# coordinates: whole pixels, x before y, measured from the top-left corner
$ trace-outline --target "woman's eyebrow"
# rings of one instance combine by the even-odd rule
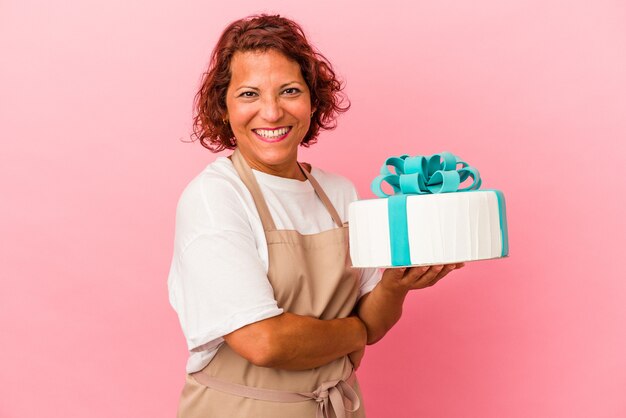
[[[257,87],[247,85],[243,85],[236,88],[236,91],[243,89],[251,89],[257,91],[261,90]],[[296,80],[282,84],[279,88],[281,89],[287,86],[294,84],[302,85],[302,83]]]
[[[291,81],[287,83],[281,85],[280,88],[283,88],[291,84],[302,84],[298,81]]]
[[[259,88],[252,86],[243,85],[239,87],[235,90],[240,90],[245,88],[254,90],[258,91],[259,89]]]

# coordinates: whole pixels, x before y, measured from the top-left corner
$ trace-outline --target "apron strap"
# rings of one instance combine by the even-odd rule
[[[265,232],[276,230],[275,224],[263,195],[251,169],[237,148],[236,148],[232,155],[232,162],[241,179],[251,193],[263,225]],[[326,208],[334,221],[340,229],[343,225],[340,216],[330,200],[317,181],[299,162],[298,164],[301,170]]]
[[[343,225],[342,221],[338,213],[328,197],[321,187],[317,181],[304,167],[304,166],[298,163],[302,171],[311,184],[315,191],[318,196],[323,203],[333,219],[340,229]]]
[[[271,231],[276,230],[276,227],[268,207],[258,184],[251,169],[237,148],[236,148],[232,155],[232,162],[241,179],[251,193],[265,231]]]
[[[328,418],[332,416],[331,410],[337,418],[346,418],[345,412],[356,412],[360,407],[360,400],[353,387],[355,380],[355,375],[353,370],[347,378],[322,383],[314,392],[293,392],[259,388],[242,385],[217,379],[201,372],[190,374],[197,382],[211,389],[234,395],[258,400],[287,403],[300,402],[310,400],[316,401],[318,405],[315,418]],[[352,408],[348,409],[344,403],[346,399],[350,401]]]

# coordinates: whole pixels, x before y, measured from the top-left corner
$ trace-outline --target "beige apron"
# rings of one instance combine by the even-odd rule
[[[344,418],[364,418],[365,414],[360,392],[350,360],[345,356],[321,367],[302,371],[291,371],[255,366],[236,353],[226,344],[222,344],[212,361],[201,371],[188,375],[181,395],[178,418]],[[237,149],[233,154],[232,161],[240,177],[251,193],[263,225],[268,246],[269,264],[268,277],[279,307],[290,313],[324,319],[344,318],[350,315],[357,301],[359,289],[358,274],[351,266],[348,248],[348,226],[344,225],[332,204],[315,179],[301,166],[302,170],[338,227],[321,233],[304,235],[292,230],[277,230],[254,175]]]

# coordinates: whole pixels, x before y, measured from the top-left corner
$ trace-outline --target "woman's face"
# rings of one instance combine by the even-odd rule
[[[297,165],[297,149],[309,128],[312,109],[309,91],[298,64],[275,50],[262,51],[235,52],[231,61],[231,79],[226,94],[227,117],[237,142],[237,146],[243,156],[252,168],[271,174],[285,177],[302,179],[303,176]]]

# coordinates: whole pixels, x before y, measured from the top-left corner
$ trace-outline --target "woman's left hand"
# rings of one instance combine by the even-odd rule
[[[463,267],[465,263],[458,264],[438,265],[418,267],[387,269],[384,272],[381,281],[381,285],[389,291],[406,294],[409,290],[420,289],[432,286],[452,271]]]

